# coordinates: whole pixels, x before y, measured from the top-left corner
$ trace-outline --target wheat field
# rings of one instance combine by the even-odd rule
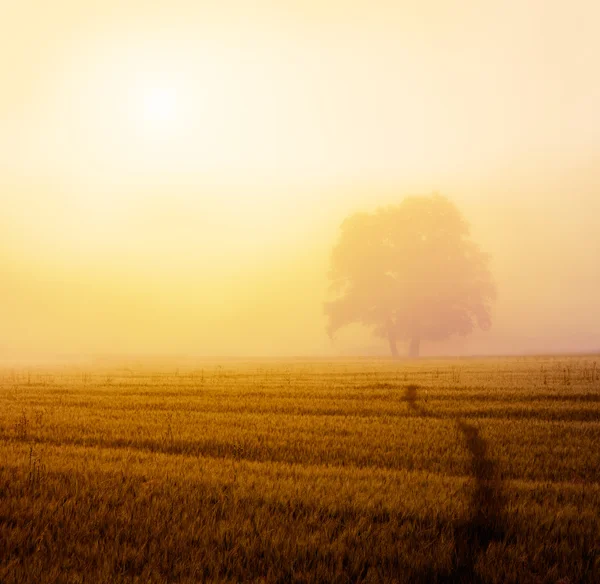
[[[165,362],[96,363],[92,366],[0,369],[0,583],[226,582],[599,582],[600,578],[600,371],[594,356],[398,361],[390,360]]]

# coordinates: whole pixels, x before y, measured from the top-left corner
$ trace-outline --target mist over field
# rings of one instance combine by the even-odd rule
[[[381,204],[398,204],[406,191],[401,188],[329,189],[307,188],[290,206],[285,185],[277,190],[263,210],[237,196],[221,209],[221,193],[205,197],[179,189],[177,196],[158,195],[129,204],[117,201],[104,218],[91,211],[74,212],[67,201],[49,200],[38,195],[47,185],[26,189],[14,185],[4,190],[1,261],[3,274],[0,345],[8,356],[107,353],[178,353],[216,356],[385,354],[386,346],[357,325],[339,333],[333,341],[326,337],[323,303],[328,297],[328,274],[331,249],[339,235],[339,224],[351,211],[373,211]],[[596,292],[600,285],[600,265],[596,260],[600,246],[598,182],[594,169],[582,168],[558,176],[548,185],[530,181],[518,197],[510,184],[481,186],[469,196],[471,187],[465,186],[452,198],[471,225],[473,238],[490,256],[498,291],[491,330],[422,346],[424,354],[481,354],[531,352],[594,351],[600,346],[600,308]]]
[[[472,227],[472,239],[491,256],[490,268],[498,288],[489,331],[422,345],[422,354],[449,355],[596,351],[600,346],[599,254],[600,180],[600,81],[595,73],[600,47],[594,24],[600,16],[598,5],[592,1],[519,3],[425,2],[416,6],[400,3],[317,3],[233,2],[216,5],[179,1],[172,12],[162,4],[107,2],[86,7],[64,0],[52,7],[38,2],[13,3],[3,17],[0,64],[0,277],[0,356],[9,359],[98,354],[172,354],[236,356],[387,354],[386,344],[356,324],[328,339],[323,304],[328,298],[330,259],[343,220],[353,213],[401,203],[406,196],[439,192],[454,202]]]

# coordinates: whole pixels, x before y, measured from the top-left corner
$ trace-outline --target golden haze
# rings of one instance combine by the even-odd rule
[[[599,230],[600,79],[595,74],[600,47],[595,28],[600,14],[597,2],[451,2],[358,2],[156,2],[57,2],[10,2],[0,25],[0,348],[8,357],[65,353],[181,353],[219,355],[335,354],[386,351],[384,346],[359,329],[340,334],[333,345],[326,336],[322,305],[326,296],[329,255],[341,220],[351,212],[400,201],[404,195],[438,190],[456,202],[473,226],[474,239],[491,255],[499,293],[491,332],[423,347],[424,352],[462,353],[597,349],[600,345],[598,291],[600,283]]]

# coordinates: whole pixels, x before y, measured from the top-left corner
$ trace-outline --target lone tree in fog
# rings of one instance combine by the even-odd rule
[[[421,340],[442,340],[454,334],[467,335],[477,326],[485,330],[491,326],[490,308],[495,296],[495,288],[488,266],[489,258],[470,239],[470,229],[457,207],[445,197],[436,194],[431,196],[415,196],[404,199],[401,204],[378,209],[373,213],[358,213],[347,218],[341,226],[341,237],[333,250],[330,276],[332,292],[338,297],[324,305],[328,320],[328,331],[331,337],[339,329],[351,323],[360,323],[371,327],[377,336],[387,338],[392,356],[398,357],[397,340],[409,340],[409,356],[418,357]]]

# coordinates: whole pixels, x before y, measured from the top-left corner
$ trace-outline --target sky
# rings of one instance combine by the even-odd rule
[[[377,353],[386,347],[358,327],[340,334],[333,343],[326,335],[323,313],[330,253],[343,219],[354,212],[400,202],[404,196],[437,191],[453,199],[472,226],[473,238],[490,254],[499,292],[491,331],[423,347],[424,352],[454,354],[591,350],[600,348],[600,309],[596,298],[600,283],[600,146],[599,3],[592,0],[365,2],[317,1],[75,1],[4,1],[0,13],[0,355],[59,354],[327,355]]]

